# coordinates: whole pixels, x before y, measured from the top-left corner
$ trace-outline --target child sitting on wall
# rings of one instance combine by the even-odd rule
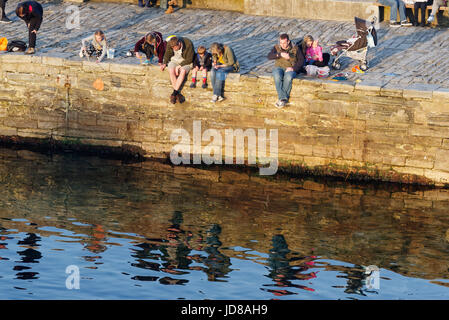
[[[211,53],[207,52],[205,47],[203,46],[199,46],[193,63],[192,76],[192,82],[190,86],[191,88],[195,88],[196,86],[196,78],[198,71],[202,72],[202,87],[203,89],[207,88],[207,72],[211,69],[212,65],[212,57]]]
[[[99,30],[92,35],[83,39],[82,40],[82,46],[79,55],[82,59],[84,57],[88,57],[96,56],[97,59],[96,62],[101,62],[106,54],[107,52],[107,44],[105,35],[103,31]],[[86,44],[89,40],[90,42],[88,45]]]
[[[322,52],[322,46],[318,45],[318,41],[313,39],[313,37],[309,35],[304,37],[302,44],[302,49],[305,59],[306,65],[314,65],[318,67],[323,67],[328,66],[330,55]]]

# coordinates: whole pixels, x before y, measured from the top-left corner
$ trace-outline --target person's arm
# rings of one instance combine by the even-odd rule
[[[82,47],[85,49],[87,49],[86,44],[87,41],[92,41],[94,37],[93,35],[82,39],[81,41],[82,43]]]
[[[304,55],[301,49],[299,48],[297,48],[297,53],[296,57],[297,59],[295,64],[293,67],[294,71],[297,73],[303,72],[304,71],[303,68],[305,60]]]
[[[225,52],[225,62],[226,66],[235,66],[233,65],[237,62],[236,61],[235,55],[231,47],[226,47]]]
[[[108,49],[106,41],[103,40],[102,52],[101,56],[97,59],[99,63],[100,62],[104,59],[104,58],[106,54]]]
[[[315,60],[322,62],[323,60],[322,48],[321,46],[317,46],[315,49]]]
[[[136,53],[140,51],[144,52],[143,51],[143,45],[145,41],[145,37],[141,38],[135,45],[134,49],[134,53]]]
[[[184,55],[184,59],[180,65],[183,66],[188,65],[193,63],[194,57],[195,51],[194,53],[194,48],[192,43],[187,44],[187,41],[184,41],[185,47]]]
[[[205,59],[204,67],[209,71],[210,69],[211,71],[212,65],[212,55],[209,53],[208,53]]]
[[[166,65],[167,65],[174,53],[173,54],[173,49],[170,47],[168,47],[165,52],[163,59],[163,64]]]
[[[270,60],[276,60],[280,58],[281,58],[281,56],[279,52],[278,53],[277,49],[275,45],[269,53],[267,57]]]

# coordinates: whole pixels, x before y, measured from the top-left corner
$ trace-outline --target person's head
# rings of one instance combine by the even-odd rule
[[[308,47],[312,47],[314,40],[312,36],[310,35],[306,35],[303,40],[303,43]]]
[[[22,6],[18,7],[16,9],[16,15],[20,17],[24,17],[25,13],[24,12],[24,7]]]
[[[153,45],[153,46],[156,45],[156,35],[154,33],[150,33],[146,35],[145,40],[148,44]]]
[[[181,41],[175,36],[173,37],[171,37],[168,42],[169,47],[171,47],[174,51],[178,51],[181,47]]]
[[[102,42],[100,41],[106,40],[105,37],[105,35],[103,31],[99,30],[97,30],[94,35],[97,42]]]
[[[197,53],[202,57],[203,57],[206,51],[206,48],[203,46],[199,46],[197,50]]]
[[[215,55],[222,56],[224,52],[224,48],[223,44],[222,44],[215,42],[213,44],[212,42],[210,49],[212,54]]]
[[[281,34],[279,38],[279,43],[281,47],[281,48],[285,50],[289,48],[290,42],[289,37],[288,35],[284,33],[285,34]]]

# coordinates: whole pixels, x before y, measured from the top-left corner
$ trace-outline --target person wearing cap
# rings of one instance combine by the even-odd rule
[[[28,28],[29,34],[29,47],[25,54],[33,54],[37,51],[35,50],[37,33],[39,29],[43,20],[43,9],[41,4],[35,1],[28,1],[19,3],[16,9],[16,15],[23,20],[24,20]]]
[[[7,0],[0,0],[0,6],[1,12],[2,10],[0,22],[3,23],[9,23],[13,22],[6,16],[6,10],[5,12],[6,4]]]
[[[145,53],[148,63],[153,56],[158,57],[158,64],[161,65],[162,63],[166,48],[166,42],[163,38],[160,32],[153,31],[147,34],[136,43],[134,49],[134,53],[137,58],[141,58],[141,53]]]
[[[163,63],[160,67],[162,71],[167,67],[169,72],[171,84],[174,90],[170,97],[170,102],[174,104],[178,101],[182,104],[185,100],[184,96],[181,93],[182,86],[191,68],[192,70],[195,51],[194,50],[194,46],[191,40],[185,37],[172,36],[167,42],[167,47],[163,59]]]

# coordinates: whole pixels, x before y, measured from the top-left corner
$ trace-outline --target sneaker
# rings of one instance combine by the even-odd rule
[[[180,104],[181,102],[181,104],[185,102],[185,97],[181,94],[179,93],[177,96],[177,98],[179,102]]]
[[[196,82],[192,82],[190,85],[190,88],[196,88]]]
[[[401,23],[399,22],[390,22],[390,27],[400,27],[401,25]]]
[[[218,96],[217,95],[213,95],[212,100],[211,98],[211,102],[215,103],[216,102],[218,101]]]
[[[427,23],[430,23],[434,21],[434,16],[433,15],[429,15],[428,20],[427,18]]]
[[[281,108],[285,106],[285,102],[283,100],[279,100],[275,103],[275,107],[280,108]]]
[[[221,96],[218,96],[218,102],[222,102],[221,101],[225,100],[225,98]]]
[[[203,83],[202,86],[203,89],[206,89],[208,87],[207,83]]]
[[[25,50],[25,54],[29,55],[30,54],[34,54],[36,52],[35,48],[30,47],[26,52]]]
[[[11,21],[9,18],[5,16],[5,17],[0,20],[1,23],[12,23],[12,19]]]
[[[177,95],[173,94],[171,94],[170,98],[170,102],[173,104],[175,104],[177,99]]]
[[[403,21],[402,22],[401,20],[400,25],[405,27],[412,26],[412,23],[411,23],[406,20]]]

